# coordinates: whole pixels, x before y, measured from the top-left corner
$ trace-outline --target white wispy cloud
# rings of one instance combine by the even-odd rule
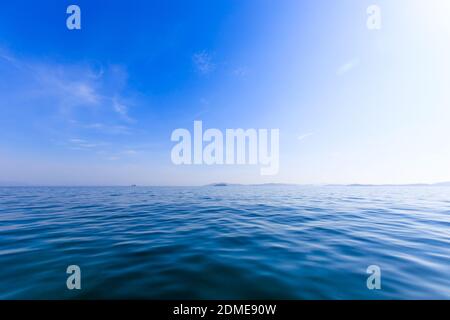
[[[74,83],[70,85],[69,89],[76,98],[81,100],[89,104],[95,105],[99,103],[101,99],[101,97],[97,92],[94,87],[90,84],[85,82],[81,82],[79,83]]]
[[[357,58],[355,58],[343,64],[337,69],[336,74],[339,76],[341,76],[349,72],[359,66],[360,62],[361,61]]]
[[[232,72],[233,75],[237,77],[245,77],[249,72],[248,68],[246,67],[237,67],[239,68],[235,68]]]
[[[118,93],[126,86],[127,75],[123,68],[119,66],[110,66],[109,69],[102,66],[91,66],[87,64],[61,64],[49,62],[39,62],[19,58],[11,53],[0,48],[0,63],[12,66],[18,69],[15,73],[15,78],[18,86],[23,87],[16,89],[22,91],[25,83],[28,89],[20,95],[21,99],[25,99],[31,102],[36,101],[50,100],[52,105],[64,112],[82,107],[94,107],[101,108],[106,112],[108,109],[118,115],[121,120],[128,121],[134,121],[129,114],[128,106],[124,104]]]
[[[12,63],[16,63],[16,59],[10,54],[3,49],[0,49],[0,59],[6,60],[7,62]]]
[[[56,145],[64,146],[68,149],[71,150],[90,154],[100,156],[103,160],[114,161],[131,159],[140,155],[144,151],[149,148],[142,146],[142,147],[130,145],[131,146],[116,146],[113,144],[107,142],[93,141],[86,139],[76,138],[72,138],[65,141],[55,141]]]
[[[135,120],[129,116],[128,111],[128,106],[123,103],[119,102],[119,101],[116,96],[112,100],[113,107],[115,112],[124,120],[128,122],[134,122]]]
[[[126,155],[134,155],[138,154],[138,151],[137,151],[133,149],[128,149],[121,152]]]
[[[205,75],[210,73],[215,70],[215,65],[212,61],[212,59],[211,54],[205,51],[201,51],[203,52],[195,53],[192,58],[194,64],[196,68],[200,73]]]
[[[116,161],[126,159],[137,155],[140,153],[136,150],[132,149],[126,149],[124,150],[113,152],[108,156],[107,155],[106,160],[112,161]]]
[[[309,132],[311,133],[306,133],[298,136],[297,138],[300,142],[301,141],[313,135],[315,133]]]
[[[127,126],[119,125],[113,125],[102,123],[89,123],[91,124],[80,125],[86,128],[95,130],[105,134],[110,134],[114,135],[119,134],[131,134],[131,128]]]
[[[90,79],[87,75],[90,70],[76,65],[66,66],[56,64],[30,63],[26,63],[26,68],[21,76],[29,79],[30,83],[34,88],[33,92],[36,95],[28,97],[31,99],[36,98],[44,99],[45,98],[52,99],[57,107],[64,110],[80,107],[87,107],[98,106],[102,104],[105,98],[99,89],[101,83],[97,80]]]
[[[94,143],[83,139],[73,138],[74,139],[69,139],[69,145],[71,148],[86,149],[91,149],[101,147],[107,145],[104,143]]]

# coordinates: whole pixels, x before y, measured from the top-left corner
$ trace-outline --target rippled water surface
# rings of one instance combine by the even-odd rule
[[[136,298],[227,299],[265,298],[306,299],[400,299],[450,298],[450,188],[430,187],[291,187],[287,186],[223,187],[169,188],[144,187],[78,188],[0,188],[0,299]],[[66,287],[66,267],[73,264],[81,266],[82,289],[70,291]],[[368,265],[379,265],[382,273],[382,290],[368,290],[366,286]]]

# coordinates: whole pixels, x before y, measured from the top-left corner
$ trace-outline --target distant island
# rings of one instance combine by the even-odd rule
[[[206,186],[213,187],[220,187],[239,186],[297,186],[300,184],[295,184],[277,183],[273,183],[255,184],[234,184],[221,182],[219,183],[214,183],[206,185]]]
[[[397,187],[418,187],[437,186],[441,186],[450,187],[450,182],[443,182],[431,184],[422,183],[408,184],[299,184],[277,183],[273,183],[251,184],[236,184],[230,183],[221,182],[217,183],[214,183],[206,185],[208,187],[221,187],[244,186],[314,186],[337,187]]]

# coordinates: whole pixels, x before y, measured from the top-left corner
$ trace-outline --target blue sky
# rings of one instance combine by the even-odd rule
[[[383,1],[346,0],[342,1],[257,0],[175,1],[17,1],[0,5],[0,182],[48,185],[198,185],[220,181],[240,183],[284,182],[293,183],[401,183],[450,181],[450,92],[450,61],[450,4],[447,0]],[[256,166],[174,166],[170,160],[171,132],[177,128],[192,128],[194,120],[202,120],[205,128],[280,128],[280,170],[277,176],[263,177]],[[66,27],[66,7],[71,4],[79,4],[82,14],[82,29],[70,31]],[[382,30],[368,31],[366,8],[373,3],[382,9]]]

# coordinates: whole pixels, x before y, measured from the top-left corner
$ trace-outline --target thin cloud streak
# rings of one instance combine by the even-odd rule
[[[342,76],[348,73],[354,69],[359,66],[360,62],[361,61],[357,58],[347,62],[339,67],[336,72],[336,73],[338,76]]]
[[[297,137],[297,140],[301,141],[313,135],[315,133],[310,132],[312,133],[309,133],[303,134]]]

